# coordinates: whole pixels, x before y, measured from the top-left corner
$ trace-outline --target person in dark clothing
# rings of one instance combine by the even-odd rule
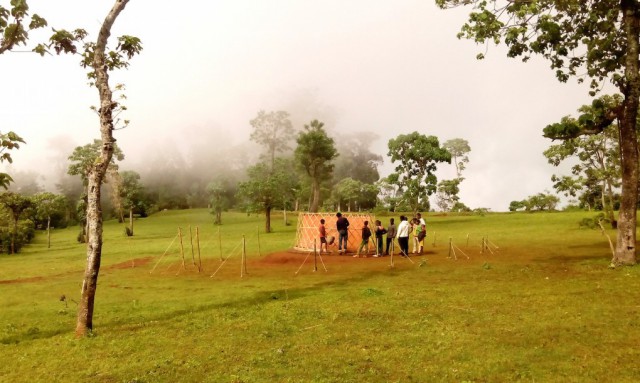
[[[362,241],[359,247],[357,253],[352,257],[360,257],[360,254],[362,250],[366,248],[366,252],[364,256],[365,257],[369,256],[368,255],[369,247],[368,248],[369,238],[370,238],[372,233],[371,232],[370,228],[368,226],[368,221],[364,221],[364,225],[362,229]]]
[[[376,219],[375,224],[375,235],[377,247],[376,255],[375,253],[374,257],[378,257],[383,255],[383,235],[388,232],[387,231],[382,225],[381,221]]]
[[[390,222],[387,228],[386,247],[386,249],[384,255],[389,255],[389,252],[391,246],[393,251],[393,246],[396,234],[396,228],[394,222],[394,218],[390,218]]]
[[[348,228],[350,224],[346,217],[343,217],[339,211],[336,215],[337,218],[336,227],[339,234],[338,247],[338,254],[345,253],[347,252],[348,240]]]

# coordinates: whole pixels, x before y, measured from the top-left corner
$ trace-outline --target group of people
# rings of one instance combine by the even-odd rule
[[[352,257],[360,257],[363,251],[365,251],[364,256],[368,256],[370,238],[375,234],[376,252],[373,256],[377,257],[391,254],[394,250],[396,237],[400,250],[400,255],[404,256],[408,256],[409,252],[409,242],[410,234],[413,234],[413,254],[421,254],[424,249],[424,240],[426,236],[426,222],[418,212],[410,221],[408,217],[401,215],[400,222],[396,228],[394,217],[390,219],[389,224],[385,229],[380,220],[375,220],[373,231],[369,226],[369,221],[364,221],[361,231],[361,242],[356,254]],[[339,212],[337,214],[336,228],[338,233],[338,254],[343,254],[347,253],[348,233],[349,223],[348,219]],[[327,233],[325,225],[325,220],[321,218],[319,227],[320,249],[320,253],[324,252],[329,253],[328,246],[332,244],[335,238],[331,237],[327,237]],[[385,242],[384,237],[386,233],[386,247],[383,253],[383,249]]]

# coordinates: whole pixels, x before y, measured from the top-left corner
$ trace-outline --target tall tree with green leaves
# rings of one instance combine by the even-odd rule
[[[290,149],[289,143],[294,135],[294,129],[287,112],[283,111],[272,111],[270,112],[260,111],[255,118],[249,122],[253,129],[250,138],[265,148],[266,154],[270,161],[271,167],[275,166],[274,165],[277,152],[283,152]]]
[[[220,178],[207,184],[207,189],[210,199],[210,213],[214,215],[214,225],[222,225],[222,212],[228,209],[231,204],[230,192],[231,188],[227,180],[223,178]]]
[[[312,195],[309,212],[317,212],[320,205],[321,183],[331,179],[334,166],[333,161],[338,155],[335,145],[334,140],[328,136],[324,128],[324,124],[317,120],[312,120],[309,124],[304,126],[304,130],[298,135],[297,142],[297,146],[295,150],[295,159],[300,169],[304,171],[309,178],[311,183]]]
[[[130,59],[142,50],[141,41],[136,37],[126,35],[118,37],[116,49],[111,50],[107,46],[113,24],[128,3],[128,0],[116,0],[114,4],[101,25],[96,42],[85,42],[81,64],[89,70],[88,76],[92,85],[96,87],[100,102],[96,110],[99,118],[101,143],[98,158],[87,168],[87,223],[88,229],[87,252],[87,262],[81,291],[76,324],[76,337],[86,336],[93,329],[93,316],[96,292],[102,252],[103,217],[101,207],[101,187],[115,150],[115,142],[113,131],[115,126],[114,111],[118,111],[122,107],[113,97],[113,92],[109,82],[109,72],[113,70],[128,67]]]
[[[466,164],[469,163],[469,159],[468,154],[471,150],[467,140],[460,138],[456,138],[445,141],[442,146],[451,153],[452,161],[455,165],[457,178],[462,178],[462,171],[466,169]]]
[[[575,162],[571,169],[572,177],[553,175],[554,188],[568,196],[575,196],[579,190],[586,189],[590,186],[595,186],[594,181],[598,184],[600,189],[597,193],[601,198],[601,204],[606,217],[614,229],[618,226],[614,214],[614,193],[620,185],[620,166],[618,128],[617,123],[613,121],[608,127],[604,127],[601,134],[580,136],[563,140],[558,144],[552,145],[542,153],[551,165],[558,166],[567,160]],[[558,123],[551,127],[550,130],[564,129],[568,126],[580,126],[602,111],[592,105],[584,105],[578,109],[581,114],[580,118],[565,117]],[[608,105],[607,109],[621,104],[623,98],[619,95],[611,96],[606,95],[596,100],[595,105]],[[593,194],[593,190],[586,190],[584,193]]]
[[[435,0],[437,5],[443,8],[467,6],[472,8],[468,22],[464,24],[458,36],[468,38],[482,44],[493,43],[504,43],[508,48],[507,57],[521,57],[524,62],[534,55],[539,55],[548,60],[560,81],[565,82],[572,77],[577,77],[579,82],[590,79],[591,89],[590,94],[595,95],[606,79],[617,87],[624,98],[622,104],[617,108],[608,110],[602,115],[581,125],[559,125],[544,132],[549,138],[566,139],[588,134],[598,134],[616,118],[620,120],[619,131],[621,167],[622,171],[621,202],[618,220],[618,233],[615,253],[611,265],[636,265],[636,222],[638,194],[638,175],[639,171],[636,123],[640,101],[640,3],[636,0],[542,0],[520,1],[496,0]]]
[[[291,177],[291,172],[292,164],[290,160],[280,158],[276,158],[273,169],[268,162],[262,162],[248,168],[247,171],[248,180],[238,185],[238,197],[246,202],[247,208],[251,211],[265,213],[265,232],[271,233],[271,211],[282,202],[282,195],[295,187],[294,178]]]
[[[15,254],[17,251],[16,240],[18,232],[18,223],[20,218],[25,211],[33,206],[33,203],[30,198],[11,192],[5,192],[0,195],[0,205],[8,210],[11,216],[13,225],[11,235],[10,254]]]
[[[78,215],[82,224],[82,232],[79,238],[86,242],[88,238],[88,228],[87,213],[89,193],[89,175],[94,165],[100,156],[102,148],[102,139],[94,139],[93,143],[76,147],[72,153],[68,158],[70,162],[68,167],[67,174],[80,176],[84,189],[83,195],[81,197],[81,201],[77,206],[85,211],[78,211]],[[114,141],[113,148],[113,154],[108,165],[108,169],[113,172],[117,172],[118,166],[114,160],[120,161],[124,159],[124,155],[118,146]]]
[[[451,155],[447,150],[440,146],[438,138],[434,136],[427,136],[416,132],[408,134],[402,134],[394,139],[389,140],[388,145],[389,150],[388,155],[391,159],[391,163],[397,163],[393,177],[388,177],[395,182],[401,190],[404,201],[416,213],[420,207],[425,205],[425,200],[436,191],[437,183],[436,171],[438,163],[451,163]]]
[[[65,197],[61,195],[57,195],[49,192],[43,192],[30,197],[35,208],[35,218],[38,220],[46,221],[47,239],[47,248],[51,248],[51,219],[53,215],[57,214],[61,215],[65,213],[67,203]]]

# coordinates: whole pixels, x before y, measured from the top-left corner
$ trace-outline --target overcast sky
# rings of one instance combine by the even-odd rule
[[[152,1],[131,0],[116,22],[112,35],[130,34],[143,39],[143,54],[134,58],[129,69],[112,74],[112,84],[125,83],[130,126],[115,135],[127,158],[121,167],[134,168],[147,158],[157,158],[176,144],[187,154],[193,142],[210,142],[211,150],[240,144],[249,139],[250,121],[259,110],[288,110],[298,126],[315,118],[324,119],[330,132],[350,132],[378,137],[371,148],[386,159],[380,171],[385,176],[394,168],[386,156],[388,139],[414,131],[439,137],[441,143],[452,138],[466,138],[472,149],[459,196],[470,208],[485,207],[504,212],[511,202],[552,188],[550,178],[557,170],[547,163],[541,152],[552,143],[541,135],[542,129],[590,101],[586,85],[558,83],[546,60],[533,60],[527,64],[506,57],[502,47],[486,47],[455,38],[470,9],[439,10],[432,0],[339,0],[305,1],[296,0]],[[15,170],[42,168],[42,173],[50,173],[51,159],[99,137],[99,121],[89,107],[98,103],[97,91],[89,87],[78,57],[40,57],[30,53],[11,53],[1,56],[0,131],[17,131],[28,143],[13,154]],[[46,18],[54,28],[85,28],[93,39],[113,1],[63,0],[29,0],[32,11]],[[454,178],[454,166],[442,165],[438,178]],[[486,51],[486,60],[475,60],[477,53]]]

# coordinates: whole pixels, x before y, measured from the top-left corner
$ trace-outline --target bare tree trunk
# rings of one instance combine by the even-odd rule
[[[130,234],[132,237],[134,232],[133,229],[133,209],[134,208],[130,207],[129,212],[129,220]]]
[[[638,5],[633,1],[622,0],[623,18],[623,27],[628,45],[625,60],[625,69],[626,87],[624,91],[624,113],[619,129],[622,176],[621,201],[618,224],[618,231],[615,256],[613,261],[614,265],[636,265],[636,225],[638,189],[638,150],[636,128],[636,122],[640,98],[640,83],[638,58],[639,46]]]
[[[265,231],[266,233],[270,233],[271,231],[270,224],[271,218],[270,216],[272,208],[270,206],[265,208]]]
[[[76,336],[80,337],[88,334],[93,328],[93,316],[95,296],[101,259],[102,239],[102,213],[100,203],[100,188],[112,157],[114,148],[113,129],[113,118],[112,113],[114,106],[105,59],[105,53],[107,41],[110,35],[111,28],[117,17],[127,4],[129,0],[117,0],[102,24],[94,50],[94,58],[92,66],[96,74],[95,84],[99,92],[100,102],[99,114],[100,120],[100,130],[102,141],[101,155],[91,168],[88,175],[88,192],[87,215],[88,226],[87,255],[87,261],[78,309],[76,328]]]
[[[312,182],[312,200],[309,211],[312,212],[318,212],[320,196],[320,181],[314,178]]]

